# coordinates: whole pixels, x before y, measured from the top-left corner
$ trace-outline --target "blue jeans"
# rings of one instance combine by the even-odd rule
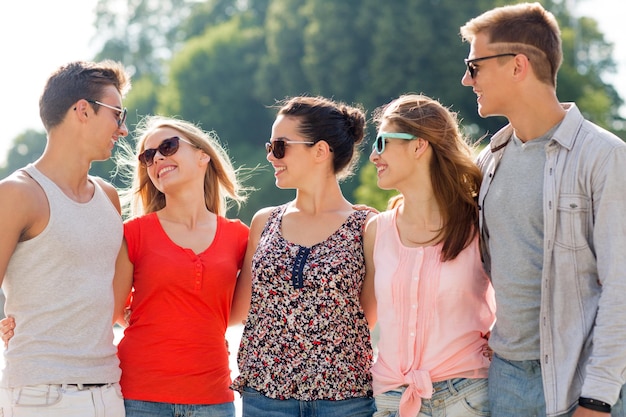
[[[126,417],[176,417],[180,416],[191,417],[235,417],[235,408],[233,402],[206,405],[200,404],[177,404],[157,402],[153,402],[125,399],[124,403],[126,410]]]
[[[354,398],[350,399],[335,401],[327,400],[301,401],[293,399],[280,400],[267,397],[255,390],[246,387],[241,394],[242,402],[242,417],[357,417],[371,417],[375,409],[373,398],[369,397]]]
[[[545,405],[545,399],[539,360],[513,361],[505,360],[494,353],[489,372],[489,399],[491,406],[492,417],[542,416],[546,416]],[[626,384],[622,388],[618,401],[612,408],[611,417],[626,417],[626,403],[622,400],[626,393]],[[559,417],[570,417],[574,411],[560,415]]]
[[[430,399],[422,399],[422,405],[418,417],[456,417],[479,416],[489,416],[489,408],[487,386],[487,378],[475,379],[457,378],[452,380],[441,381],[433,383],[434,393]],[[397,389],[375,396],[377,411],[373,417],[399,417],[399,406],[401,397],[407,387]]]

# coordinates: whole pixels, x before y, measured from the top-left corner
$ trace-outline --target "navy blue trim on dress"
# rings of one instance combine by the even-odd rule
[[[293,287],[297,289],[300,289],[304,287],[304,280],[303,271],[306,264],[306,261],[311,251],[311,249],[307,247],[300,246],[293,265],[292,272],[292,279],[291,279]]]

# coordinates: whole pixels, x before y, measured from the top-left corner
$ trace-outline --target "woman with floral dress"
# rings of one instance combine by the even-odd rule
[[[375,303],[372,278],[366,272],[363,250],[363,228],[371,212],[367,210],[355,210],[342,194],[338,180],[350,173],[356,159],[356,149],[364,138],[365,118],[362,110],[319,97],[296,97],[283,102],[272,128],[272,137],[266,145],[268,160],[274,168],[277,188],[297,190],[295,199],[281,206],[262,209],[253,217],[247,252],[234,301],[251,300],[238,355],[239,374],[232,387],[242,394],[243,417],[268,416],[371,416],[374,411],[370,371],[373,359],[368,322],[375,323]],[[233,313],[247,311],[247,306],[233,306]]]

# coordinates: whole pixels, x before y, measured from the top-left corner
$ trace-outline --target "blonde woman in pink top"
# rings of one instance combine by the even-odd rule
[[[374,417],[488,416],[487,375],[490,362],[486,350],[489,331],[495,319],[495,301],[492,287],[481,265],[477,238],[478,208],[475,198],[481,182],[481,173],[473,162],[472,151],[459,132],[456,116],[438,102],[422,95],[403,95],[374,112],[378,133],[369,160],[376,165],[378,186],[383,189],[396,189],[401,194],[390,202],[390,209],[374,217],[368,224],[366,231],[366,257],[375,270],[375,285],[380,333],[377,359],[372,369],[374,394],[378,411]]]

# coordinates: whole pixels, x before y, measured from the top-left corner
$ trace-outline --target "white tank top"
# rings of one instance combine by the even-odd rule
[[[116,258],[122,242],[123,228],[121,217],[106,194],[94,179],[89,179],[95,187],[94,195],[88,203],[77,203],[65,195],[60,188],[31,164],[24,169],[41,186],[47,196],[50,215],[48,225],[38,236],[18,244],[9,262],[3,284],[3,289],[6,295],[5,314],[16,318],[15,334],[5,352],[5,365],[1,383],[3,387],[16,387],[40,384],[105,383],[118,382],[121,374],[113,340],[112,319],[114,301],[112,284]]]

